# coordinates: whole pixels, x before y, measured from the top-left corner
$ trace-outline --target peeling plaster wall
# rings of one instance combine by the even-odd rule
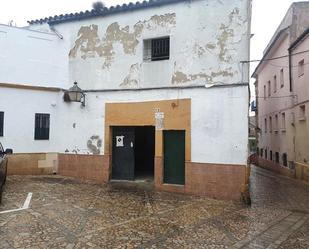
[[[62,80],[61,86],[67,88],[73,81],[77,81],[82,89],[115,89],[172,86],[186,86],[212,84],[231,84],[231,86],[218,88],[164,89],[141,91],[118,91],[86,93],[86,107],[81,107],[79,103],[63,103],[63,93],[5,88],[1,87],[0,110],[5,112],[4,137],[0,137],[0,141],[7,147],[12,147],[16,153],[51,153],[55,152],[79,154],[103,154],[105,103],[153,101],[183,98],[190,98],[192,103],[191,138],[191,162],[212,163],[220,163],[245,165],[247,161],[248,115],[248,86],[232,86],[233,83],[248,82],[248,68],[242,69],[240,61],[249,59],[250,15],[249,0],[226,1],[220,0],[197,0],[120,14],[61,24],[54,27],[63,37],[63,48],[67,53],[61,65],[67,68],[69,75],[69,81]],[[167,35],[171,36],[171,55],[168,61],[143,62],[143,40]],[[34,117],[35,113],[51,113],[50,141],[34,141]],[[48,31],[45,26],[31,26],[31,28]],[[29,84],[38,85],[37,80]],[[54,86],[58,85],[56,79]]]
[[[95,18],[56,25],[57,29],[70,44],[69,56],[70,82],[77,81],[83,89],[100,89],[133,88],[214,84],[227,84],[248,82],[247,66],[243,67],[239,61],[249,60],[250,18],[250,0],[233,1],[211,0],[197,1],[185,2],[159,7]],[[170,36],[171,42],[170,53],[170,59],[165,61],[143,61],[143,40],[165,36]]]

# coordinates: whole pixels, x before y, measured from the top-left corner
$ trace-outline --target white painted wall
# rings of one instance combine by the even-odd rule
[[[307,50],[309,46],[309,35],[291,52],[298,55],[293,55],[291,64],[293,65],[292,72],[292,76],[293,92],[296,96],[296,102],[297,106],[294,107],[295,123],[295,161],[308,164],[309,160],[309,110],[309,72],[309,53],[300,53],[303,51]],[[301,60],[304,60],[304,74],[300,75],[298,71],[299,69],[298,65]],[[305,105],[305,121],[301,116],[301,112],[300,105]]]
[[[248,119],[248,91],[246,86],[230,88],[226,87],[206,89],[164,90],[113,92],[87,94],[86,108],[81,107],[79,103],[64,103],[62,99],[62,93],[51,93],[36,91],[6,89],[0,88],[4,95],[0,99],[0,110],[5,112],[4,137],[0,137],[0,141],[7,147],[12,147],[17,153],[50,152],[90,153],[86,143],[94,135],[104,138],[104,131],[105,103],[120,102],[133,102],[162,100],[182,98],[192,98],[192,139],[192,162],[239,164],[246,164],[247,155]],[[51,113],[50,141],[34,141],[34,116],[36,112],[41,113]],[[14,105],[8,105],[5,103],[10,102],[13,97]],[[103,155],[104,142],[100,150]],[[21,96],[29,96],[27,100]]]
[[[55,151],[56,144],[55,143],[60,141],[55,141],[57,120],[57,109],[51,105],[58,103],[58,93],[50,92],[28,90],[24,90],[0,87],[0,91],[1,95],[0,100],[0,111],[4,111],[4,136],[0,138],[0,142],[7,148],[13,148],[14,152],[51,152]],[[34,141],[34,135],[35,113],[49,113],[51,116],[51,126],[50,141]]]
[[[0,83],[9,83],[27,85],[47,86],[58,87],[66,87],[68,82],[68,65],[67,50],[65,46],[65,41],[58,38],[55,34],[51,33],[32,31],[25,29],[0,24]]]
[[[259,134],[259,142],[258,147],[262,149],[267,149],[269,159],[270,151],[273,151],[273,160],[275,160],[275,152],[280,152],[280,161],[282,153],[288,153],[288,157],[292,160],[294,152],[293,144],[292,143],[293,139],[292,136],[293,128],[290,123],[291,110],[290,109],[293,105],[293,97],[282,97],[285,96],[291,96],[289,81],[289,70],[287,66],[288,64],[288,57],[276,60],[263,63],[265,64],[261,68],[258,75],[258,125],[261,130]],[[271,50],[270,58],[278,57],[283,55],[288,54],[289,42],[289,37],[286,33],[280,41],[275,44],[272,51]],[[286,128],[283,132],[282,119],[282,113],[285,113],[286,119]],[[284,81],[284,86],[281,88],[280,77],[280,70],[283,69]],[[268,96],[268,80],[271,84],[271,97]],[[275,93],[274,75],[277,79],[277,87]],[[272,132],[270,132],[270,116],[272,120]],[[266,97],[264,100],[264,86],[266,86]],[[267,121],[267,132],[265,132],[265,118]],[[276,127],[276,114],[278,117],[278,127]],[[265,156],[265,150],[264,152],[264,158]]]
[[[280,157],[280,162],[282,165],[282,154],[287,152],[288,161],[294,161],[297,155],[295,132],[295,125],[294,116],[298,114],[294,110],[294,106],[299,102],[299,95],[303,97],[309,95],[305,88],[298,85],[293,86],[293,92],[290,92],[289,58],[286,57],[262,63],[256,70],[258,82],[257,88],[258,92],[258,115],[257,119],[259,128],[263,129],[259,132],[258,147],[264,150],[263,156],[265,159],[265,148],[268,152],[268,160],[271,150],[273,153],[273,162],[275,159],[274,153],[279,151]],[[308,19],[309,1],[304,2],[293,3],[287,12],[281,23],[263,53],[269,50],[266,59],[279,57],[290,54],[288,50],[291,45],[297,38],[308,26]],[[280,71],[282,68],[284,72],[284,86],[280,88]],[[286,128],[282,130],[282,113],[285,113],[286,120],[285,124]],[[277,75],[277,91],[274,93],[274,76]],[[271,81],[271,96],[268,98],[268,81]],[[293,71],[297,70],[297,66],[298,62],[292,61]],[[276,130],[275,118],[278,114],[279,124]],[[270,118],[272,118],[272,123],[273,131],[270,133]],[[279,32],[281,32],[288,27],[290,28],[278,37]],[[267,121],[267,132],[265,132],[265,117]],[[264,100],[264,86],[266,86],[266,97]],[[292,59],[296,57],[295,54]]]

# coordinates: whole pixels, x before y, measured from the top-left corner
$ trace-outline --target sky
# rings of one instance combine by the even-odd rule
[[[37,19],[55,15],[84,11],[92,9],[92,3],[96,0],[0,0],[0,23],[8,24],[11,19],[18,26],[27,26],[27,20]],[[301,0],[253,0],[252,21],[252,34],[254,34],[251,40],[251,59],[259,59],[262,57],[264,48],[266,47],[273,34],[277,28],[292,2],[296,2]],[[108,6],[131,2],[127,0],[104,0],[105,4]],[[251,63],[251,73],[257,65],[256,63]]]

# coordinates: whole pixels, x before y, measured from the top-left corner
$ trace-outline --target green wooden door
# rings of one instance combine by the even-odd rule
[[[184,185],[185,183],[185,131],[163,131],[164,141],[164,183]]]

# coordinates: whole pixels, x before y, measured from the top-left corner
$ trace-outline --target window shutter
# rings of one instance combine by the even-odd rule
[[[4,127],[4,112],[0,112],[0,136],[3,136],[4,131],[3,133]]]
[[[50,114],[35,114],[35,140],[49,140],[50,121]]]

